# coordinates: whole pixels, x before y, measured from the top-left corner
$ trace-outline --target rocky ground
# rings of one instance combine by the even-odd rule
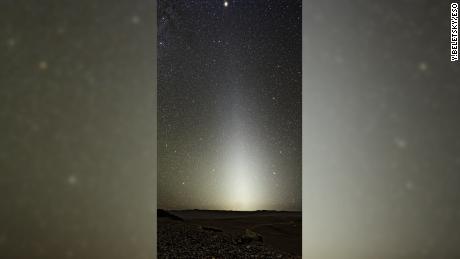
[[[300,256],[296,256],[281,252],[268,247],[261,242],[256,241],[248,242],[224,232],[214,229],[207,229],[195,224],[191,224],[186,222],[168,219],[158,219],[158,258],[167,258],[174,259],[185,258],[189,259],[198,258],[213,258],[217,259],[224,258],[301,258]]]

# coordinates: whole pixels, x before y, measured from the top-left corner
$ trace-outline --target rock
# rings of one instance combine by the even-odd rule
[[[243,244],[250,243],[254,241],[263,242],[263,237],[255,232],[249,229],[246,229],[245,232],[242,237],[241,240]]]

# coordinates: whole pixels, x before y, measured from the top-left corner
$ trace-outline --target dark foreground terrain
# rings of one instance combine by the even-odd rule
[[[190,210],[184,211],[170,211],[158,210],[158,258],[287,258],[301,258],[301,212],[287,212],[265,211],[246,212]]]

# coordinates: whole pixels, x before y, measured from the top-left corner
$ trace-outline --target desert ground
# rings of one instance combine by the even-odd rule
[[[301,212],[261,211],[242,212],[238,211],[188,210],[173,211],[158,210],[158,258],[165,258],[292,258],[301,258]]]

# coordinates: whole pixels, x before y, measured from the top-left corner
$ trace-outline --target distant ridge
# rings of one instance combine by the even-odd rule
[[[303,211],[285,210],[226,210],[208,209],[175,209],[170,211],[174,211],[181,212],[192,211],[211,212],[222,212],[241,213],[252,213],[267,212],[284,213],[282,212],[293,213],[300,213]]]

